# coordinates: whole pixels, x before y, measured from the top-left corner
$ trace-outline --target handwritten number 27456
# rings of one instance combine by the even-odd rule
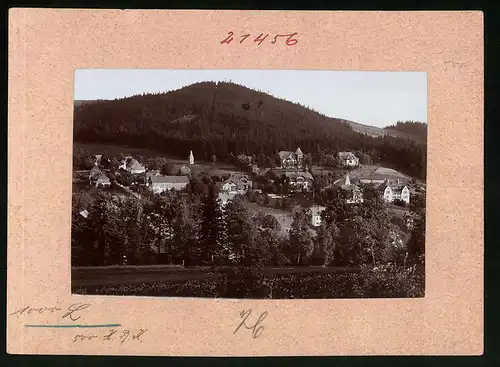
[[[281,35],[279,34],[274,36],[273,40],[269,43],[275,44],[280,37],[286,37],[285,43],[287,46],[291,46],[295,45],[299,41],[294,37],[298,34],[296,32],[294,33]],[[262,33],[256,37],[253,42],[261,45],[267,38],[270,34],[264,34]],[[219,42],[222,44],[230,44],[234,39],[234,32],[230,31],[225,39]],[[251,36],[250,34],[244,34],[239,37],[241,38],[239,42],[241,44]]]

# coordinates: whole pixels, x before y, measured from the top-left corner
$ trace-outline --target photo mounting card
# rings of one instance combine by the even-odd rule
[[[482,12],[340,12],[28,9],[9,10],[9,198],[7,346],[11,354],[52,354],[206,356],[371,355],[480,355],[483,350],[483,23]],[[203,31],[185,24],[205,24]],[[454,32],[441,34],[442,27]]]

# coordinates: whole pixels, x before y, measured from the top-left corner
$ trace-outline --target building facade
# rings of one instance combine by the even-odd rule
[[[337,156],[339,160],[344,167],[355,167],[359,165],[359,158],[355,156],[352,152],[339,152]]]
[[[289,185],[292,190],[297,191],[308,191],[312,189],[314,179],[313,179],[312,175],[308,172],[285,172],[284,174]]]
[[[322,222],[322,217],[321,217],[323,212],[326,208],[323,206],[316,205],[308,209],[307,214],[310,215],[311,219],[311,225],[315,226],[316,227],[320,226]]]
[[[335,185],[341,189],[343,194],[345,195],[345,199],[348,204],[352,204],[361,203],[364,201],[363,195],[363,191],[360,186],[352,183],[348,174],[344,178],[336,181]]]
[[[252,186],[252,181],[247,175],[243,174],[231,174],[229,178],[223,182],[221,187],[221,191],[225,193],[234,195],[238,194],[243,195],[247,193]]]
[[[380,185],[379,189],[381,192],[382,197],[385,201],[389,203],[393,203],[394,201],[399,200],[404,202],[409,205],[410,201],[410,191],[407,185],[397,183],[399,182],[393,183],[387,182],[384,184]]]
[[[126,158],[119,167],[120,169],[124,169],[125,170],[131,174],[141,174],[146,172],[146,168],[142,165],[135,159],[131,157],[126,157]]]
[[[181,190],[185,188],[188,184],[189,180],[187,176],[173,176],[151,175],[147,180],[146,185],[153,193],[158,194],[166,191],[175,190]]]
[[[295,169],[299,169],[303,167],[303,161],[304,155],[299,146],[295,152],[289,151],[280,151],[278,154],[279,159],[280,163],[280,168],[285,169],[291,168]]]

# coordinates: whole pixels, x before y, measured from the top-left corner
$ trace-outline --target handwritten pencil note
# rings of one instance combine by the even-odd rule
[[[113,323],[91,324],[84,322],[84,317],[87,310],[91,307],[91,303],[78,302],[67,306],[53,305],[28,305],[18,309],[8,315],[8,316],[28,321],[30,323],[24,323],[24,327],[29,329],[31,328],[60,329],[75,328],[96,331],[77,332],[72,336],[71,343],[79,343],[91,341],[104,342],[117,342],[121,344],[128,342],[135,342],[142,343],[143,335],[149,329],[141,328],[134,329],[122,328],[120,323]],[[45,322],[36,323],[37,319],[42,318],[47,321],[47,315],[54,316],[53,321],[49,323]]]
[[[251,309],[248,310],[244,310],[240,313],[240,317],[242,320],[232,334],[236,334],[239,330],[243,328],[247,330],[251,330],[251,334],[254,339],[258,338],[262,334],[264,327],[262,324],[264,320],[268,314],[267,312],[263,312],[257,319],[253,324],[249,319],[252,311]]]
[[[261,33],[257,36],[249,33],[247,34],[235,35],[234,31],[229,31],[227,35],[224,39],[220,41],[220,44],[231,44],[236,37],[236,43],[242,44],[245,43],[254,43],[259,46],[267,40],[272,44],[276,44],[281,39],[286,46],[295,46],[298,42],[297,36],[298,34],[297,32],[286,34],[277,34],[268,38],[270,34]]]
[[[141,329],[133,330],[125,329],[120,331],[117,329],[109,329],[104,332],[84,333],[77,333],[72,340],[73,343],[79,343],[87,341],[115,342],[119,342],[121,344],[128,342],[134,342],[143,343],[142,335],[146,333],[148,329]]]

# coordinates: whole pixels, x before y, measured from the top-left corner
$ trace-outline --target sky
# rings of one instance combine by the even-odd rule
[[[330,117],[345,119],[367,125],[383,127],[402,121],[410,120],[427,122],[427,72],[394,72],[291,70],[176,70],[120,69],[80,69],[75,71],[75,100],[116,99],[143,93],[164,92],[178,89],[197,82],[208,81],[230,81],[254,89],[258,89],[271,95],[307,106]]]

